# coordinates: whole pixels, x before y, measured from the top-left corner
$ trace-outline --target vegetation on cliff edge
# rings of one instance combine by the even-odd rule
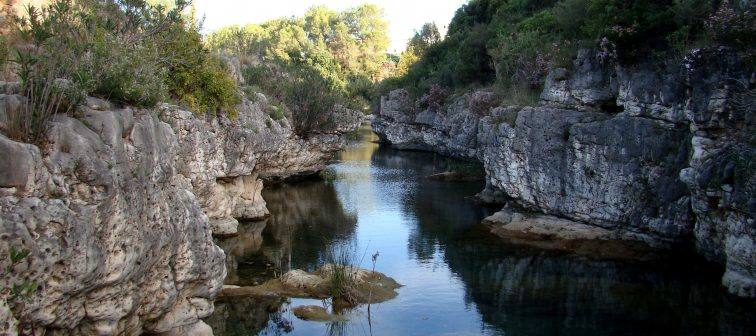
[[[205,48],[197,21],[187,11],[189,1],[177,0],[171,8],[142,0],[55,0],[39,7],[29,6],[22,15],[15,15],[4,23],[8,32],[2,42],[11,44],[8,60],[13,63],[22,86],[22,92],[30,102],[10,123],[12,137],[33,143],[39,140],[49,117],[53,114],[66,112],[88,94],[120,103],[141,107],[151,107],[162,101],[173,100],[198,113],[232,112],[239,100],[237,86],[219,59]]]
[[[382,83],[382,94],[396,87],[406,87],[416,98],[426,93],[436,84],[459,92],[473,86],[493,86],[506,94],[526,94],[540,89],[549,68],[569,65],[578,48],[594,48],[622,62],[633,62],[655,56],[674,57],[694,47],[718,44],[746,50],[754,45],[754,7],[753,2],[705,0],[666,0],[662,1],[640,0],[472,0],[457,11],[449,26],[445,38],[440,41],[424,27],[409,44],[399,63],[413,63],[401,66],[395,77]],[[417,49],[415,40],[438,41]]]

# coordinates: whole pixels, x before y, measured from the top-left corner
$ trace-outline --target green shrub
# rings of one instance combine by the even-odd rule
[[[454,92],[474,86],[488,86],[494,84],[501,87],[520,86],[516,91],[539,90],[549,68],[569,65],[579,47],[601,48],[600,42],[606,40],[617,50],[610,50],[621,62],[630,63],[652,55],[670,51],[685,52],[693,45],[705,44],[707,31],[717,41],[739,48],[753,46],[754,6],[751,2],[703,0],[545,0],[471,0],[457,11],[449,26],[445,39],[430,46],[414,58],[409,66],[403,64],[399,77],[386,80],[380,86],[379,95],[397,87],[406,87],[416,99],[426,92],[432,84],[438,84],[448,87]],[[717,3],[722,3],[722,7],[714,13]]]
[[[87,93],[121,103],[143,107],[150,107],[169,98],[173,98],[199,113],[223,111],[233,112],[233,106],[239,102],[236,84],[227,73],[219,60],[215,59],[203,46],[199,28],[192,17],[182,14],[188,3],[184,0],[177,0],[170,11],[163,5],[151,5],[143,0],[118,0],[108,1],[86,0],[56,0],[40,7],[29,7],[27,15],[16,20],[22,39],[35,45],[34,56],[57,78],[64,78]]]
[[[83,57],[74,75],[77,80],[89,93],[115,102],[142,107],[151,107],[168,98],[168,87],[165,82],[166,70],[159,62],[160,55],[153,46],[144,45],[126,46],[120,39],[108,34],[97,32],[90,42],[90,53]]]
[[[349,246],[332,246],[326,252],[324,257],[326,264],[331,266],[327,275],[327,279],[329,286],[329,294],[333,301],[338,306],[350,306],[356,304],[360,293],[357,291],[356,278],[355,253]]]
[[[296,133],[301,136],[306,137],[316,131],[326,129],[331,126],[332,118],[332,114],[335,106],[340,100],[339,95],[325,79],[312,71],[301,69],[296,74],[294,78],[286,83],[282,88],[284,93],[284,99],[287,105],[292,110],[292,125]]]
[[[20,108],[7,110],[6,134],[12,139],[29,143],[41,144],[49,126],[49,122],[54,115],[60,113],[67,113],[84,98],[79,87],[70,81],[58,78],[57,73],[58,67],[48,62],[42,62],[35,54],[26,52],[16,51],[15,61],[19,67],[18,75],[21,81],[21,93],[28,99]]]
[[[0,75],[3,73],[7,64],[9,53],[9,49],[8,45],[4,36],[0,36]]]
[[[740,2],[736,1],[723,1],[716,11],[709,16],[706,21],[706,27],[709,35],[719,42],[747,48],[752,48],[756,42],[756,35],[754,27],[756,27],[756,5],[751,1]]]
[[[271,104],[268,108],[268,113],[271,118],[275,121],[279,121],[284,119],[285,115],[284,111],[281,107]]]
[[[303,136],[331,125],[331,113],[337,104],[353,109],[366,110],[369,106],[369,101],[375,94],[376,82],[384,78],[392,71],[394,62],[386,53],[389,41],[387,24],[380,9],[373,5],[362,5],[340,12],[333,11],[321,5],[310,8],[303,17],[277,19],[258,24],[222,28],[208,36],[208,43],[215,52],[236,56],[241,62],[245,85],[257,87],[272,102],[279,104],[292,115],[292,124],[296,132]],[[275,120],[279,116],[271,115]]]
[[[222,62],[211,54],[202,43],[202,38],[196,26],[190,25],[176,26],[169,30],[167,36],[167,46],[172,53],[175,60],[168,67],[168,85],[170,93],[194,111],[201,113],[215,113],[221,111],[228,111],[232,116],[235,112],[234,106],[240,102],[239,89],[236,83],[229,75]]]

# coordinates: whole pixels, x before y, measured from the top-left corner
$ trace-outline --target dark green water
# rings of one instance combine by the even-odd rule
[[[273,216],[266,221],[242,224],[240,236],[219,241],[228,256],[228,284],[255,285],[293,268],[313,270],[323,262],[325,252],[334,246],[350,246],[356,251],[363,267],[370,268],[370,253],[380,251],[376,269],[404,285],[395,299],[371,306],[370,314],[364,306],[345,313],[350,322],[328,323],[303,321],[292,315],[291,308],[305,304],[327,304],[318,300],[242,298],[216,302],[216,312],[206,320],[218,336],[243,335],[754,335],[754,303],[729,297],[720,287],[718,270],[705,268],[687,258],[644,263],[599,260],[511,246],[488,234],[478,223],[491,211],[469,198],[483,188],[482,182],[447,182],[430,180],[423,177],[460,164],[430,153],[398,151],[377,146],[375,135],[365,130],[330,168],[334,178],[324,181],[305,181],[266,189],[264,195]]]

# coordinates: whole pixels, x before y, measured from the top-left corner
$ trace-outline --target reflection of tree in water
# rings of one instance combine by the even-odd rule
[[[701,275],[720,273],[698,269],[675,260],[652,268],[649,264],[615,261],[592,260],[520,247],[509,247],[477,225],[488,211],[464,198],[484,188],[482,183],[433,181],[422,177],[444,169],[444,163],[431,154],[418,152],[396,154],[393,150],[380,149],[374,153],[372,160],[374,166],[402,173],[393,196],[402,198],[403,211],[417,219],[408,239],[409,252],[419,261],[428,261],[439,253],[449,266],[464,282],[467,301],[475,304],[483,319],[489,326],[507,335],[646,335],[650,334],[721,335],[747,335],[755,322],[750,312],[756,311],[754,302],[743,303],[724,294],[716,278]]]
[[[664,261],[652,268],[649,264],[627,262],[591,260],[518,247],[509,247],[495,239],[471,233],[446,246],[444,257],[452,271],[462,279],[465,285],[467,301],[475,303],[484,321],[508,335],[620,335],[678,334],[691,335],[746,335],[755,321],[748,312],[756,308],[753,302],[746,304],[735,304],[721,289],[716,278],[701,276],[717,273],[674,262],[669,264]]]
[[[426,261],[432,259],[435,253],[467,228],[480,222],[489,212],[468,198],[483,189],[485,182],[450,182],[427,179],[428,175],[448,170],[457,161],[427,152],[402,152],[382,147],[372,155],[372,165],[398,174],[395,180],[402,185],[396,187],[397,192],[394,196],[402,200],[403,212],[416,217],[416,226],[411,228],[408,244],[409,251],[417,260]]]
[[[293,268],[314,270],[323,259],[323,254],[332,244],[350,241],[354,234],[356,218],[346,213],[338,199],[332,185],[319,181],[305,181],[293,186],[283,186],[266,189],[263,193],[272,216],[263,221],[240,224],[238,236],[220,240],[219,244],[227,254],[227,266],[229,275],[226,284],[249,285],[259,284]]]
[[[338,198],[335,190],[331,184],[320,181],[299,182],[296,186],[281,187],[269,189],[263,193],[271,213],[267,228],[263,233],[263,246],[279,249],[281,257],[280,267],[284,271],[294,268],[304,269],[310,271],[315,269],[323,258],[323,253],[332,245],[353,240],[357,220],[355,216],[346,213]]]
[[[483,184],[466,182],[454,183],[447,183],[435,181],[427,181],[418,188],[415,197],[408,197],[404,203],[408,211],[413,211],[417,219],[416,227],[411,231],[408,238],[409,250],[419,260],[429,260],[440,249],[444,249],[447,245],[472,226],[478,224],[489,213],[482,207],[463,197],[470,196],[482,189]]]
[[[241,223],[238,236],[219,240],[218,244],[227,252],[228,284],[249,285],[259,284],[293,268],[312,270],[318,266],[330,246],[351,241],[355,231],[356,217],[346,214],[332,185],[319,181],[304,181],[292,186],[268,187],[263,193],[272,216],[264,221]],[[216,312],[205,321],[212,326],[216,335],[232,335],[281,334],[291,330],[291,325],[281,310],[288,309],[281,300],[257,297],[224,299],[216,303]]]

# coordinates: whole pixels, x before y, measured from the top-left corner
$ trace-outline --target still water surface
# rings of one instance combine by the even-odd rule
[[[328,323],[303,321],[294,316],[290,309],[299,305],[328,303],[305,299],[241,298],[216,302],[216,312],[206,320],[219,336],[256,335],[754,335],[754,303],[741,301],[724,294],[719,285],[718,270],[705,269],[685,260],[650,262],[606,261],[511,246],[488,234],[478,223],[493,210],[476,203],[471,197],[483,188],[482,182],[450,182],[431,180],[424,177],[461,165],[431,153],[399,151],[379,146],[373,133],[364,129],[357,140],[341,153],[337,162],[330,166],[331,177],[325,180],[298,182],[266,189],[263,195],[273,216],[265,221],[241,224],[239,236],[218,241],[227,254],[228,284],[255,285],[294,268],[312,271],[322,264],[325,252],[336,246],[348,246],[355,250],[362,267],[371,268],[370,254],[379,251],[376,270],[394,278],[403,285],[395,299],[370,306],[370,313],[364,305],[346,313],[349,322]]]

